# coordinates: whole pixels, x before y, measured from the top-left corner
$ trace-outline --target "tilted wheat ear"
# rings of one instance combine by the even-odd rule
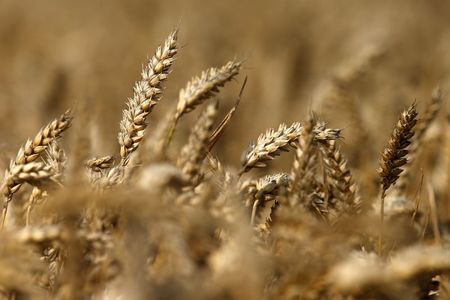
[[[239,74],[242,64],[240,61],[233,60],[219,68],[214,67],[202,72],[200,76],[195,77],[188,82],[185,88],[181,89],[179,95],[177,106],[174,114],[171,118],[168,132],[163,143],[164,147],[167,147],[170,143],[179,120],[182,116],[194,110],[194,109],[219,92],[219,88],[224,86],[229,81]]]
[[[303,130],[302,125],[298,122],[294,122],[291,126],[287,127],[285,124],[281,124],[277,130],[269,129],[263,134],[259,136],[256,142],[252,142],[242,154],[241,157],[241,162],[242,168],[239,174],[243,174],[253,168],[261,168],[266,167],[266,162],[272,160],[282,152],[286,152],[290,149],[296,147],[295,143],[301,135]],[[326,125],[323,121],[315,125],[312,131],[314,141],[320,142],[339,138],[340,134],[340,130],[326,128]]]
[[[163,45],[159,47],[143,69],[141,75],[141,80],[137,82],[134,87],[134,93],[133,97],[128,99],[127,104],[128,108],[123,111],[123,117],[120,123],[120,131],[118,137],[120,148],[121,166],[125,167],[128,164],[131,154],[138,148],[143,137],[147,126],[147,117],[161,98],[163,90],[162,84],[167,78],[170,72],[170,68],[174,62],[174,58],[177,52],[177,31],[175,31],[168,36]]]
[[[176,114],[177,119],[195,109],[199,105],[219,91],[219,88],[232,79],[239,73],[241,66],[241,62],[237,61],[229,61],[227,64],[219,68],[211,68],[202,72],[201,76],[196,77],[189,81],[186,87],[180,91]]]
[[[266,167],[266,162],[272,160],[283,152],[289,151],[290,148],[295,147],[294,142],[297,140],[301,133],[302,127],[300,123],[294,122],[291,126],[287,127],[285,124],[281,124],[277,130],[271,129],[267,130],[266,133],[260,135],[255,143],[251,143],[246,150],[242,153],[241,160],[242,168],[240,172],[242,174],[253,168],[259,168]]]
[[[12,200],[13,194],[19,190],[23,182],[19,181],[11,181],[11,178],[14,178],[14,171],[17,171],[17,168],[22,168],[23,171],[30,171],[35,170],[36,166],[30,167],[29,164],[34,162],[44,154],[49,147],[51,143],[60,137],[62,133],[70,127],[72,120],[71,111],[69,110],[65,112],[65,113],[42,128],[32,140],[28,140],[20,149],[15,160],[11,162],[10,166],[6,173],[2,187],[2,192],[4,196],[3,210],[1,223],[3,228],[3,226],[6,216],[8,204]],[[28,164],[28,168],[24,166]]]

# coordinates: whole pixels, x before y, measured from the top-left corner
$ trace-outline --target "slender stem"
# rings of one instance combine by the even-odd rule
[[[258,206],[259,206],[260,200],[256,200],[253,205],[251,217],[251,225],[255,225],[254,224],[255,219]]]
[[[171,127],[170,127],[167,135],[165,139],[163,149],[167,148],[170,144],[174,134],[177,123],[178,123],[179,117],[175,116],[172,121]]]
[[[35,202],[35,197],[32,191],[32,195],[30,196],[27,208],[26,215],[26,226],[28,226],[30,225],[31,215],[31,211]]]
[[[2,230],[4,227],[5,222],[7,214],[8,209],[8,205],[10,201],[10,199],[11,198],[7,197],[3,205],[1,220],[0,226],[0,230]]]
[[[439,245],[441,244],[441,237],[439,229],[439,225],[438,216],[435,197],[433,188],[430,182],[427,182],[428,196],[429,205],[430,209],[431,220],[433,233],[435,239],[435,243]]]
[[[384,206],[385,202],[386,190],[384,189],[382,190],[381,199],[380,213],[381,219],[380,232],[378,244],[378,253],[381,257],[382,251],[382,247],[384,231]]]

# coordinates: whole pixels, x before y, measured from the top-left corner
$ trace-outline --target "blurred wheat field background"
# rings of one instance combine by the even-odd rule
[[[3,299],[450,299],[450,247],[450,145],[448,103],[450,59],[450,4],[446,1],[368,1],[364,0],[326,1],[159,1],[23,1],[3,0],[0,6],[0,169],[6,171],[1,185],[4,200],[0,241],[0,294]]]

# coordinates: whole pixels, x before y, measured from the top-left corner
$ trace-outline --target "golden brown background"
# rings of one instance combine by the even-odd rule
[[[259,133],[282,122],[302,120],[311,109],[325,115],[320,100],[321,89],[338,69],[371,45],[383,53],[352,89],[352,96],[359,102],[361,117],[372,138],[366,141],[372,148],[380,152],[400,111],[416,99],[421,110],[436,83],[440,82],[444,89],[448,84],[448,71],[450,67],[450,1],[361,1],[304,1],[298,0],[268,1],[264,0],[252,1],[153,1],[135,0],[121,1],[1,0],[0,5],[0,144],[2,162],[9,160],[28,136],[33,136],[40,127],[69,107],[76,107],[80,101],[87,101],[95,127],[84,129],[98,140],[96,154],[108,154],[117,150],[116,134],[126,98],[132,94],[132,87],[145,60],[174,28],[179,27],[182,47],[169,80],[163,100],[150,117],[149,133],[170,105],[175,105],[178,92],[191,77],[212,66],[218,66],[235,57],[245,60],[244,70],[237,80],[227,85],[221,96],[223,113],[231,107],[245,75],[249,78],[243,101],[236,116],[219,145],[219,156],[237,166],[240,153],[251,139],[255,139]],[[344,127],[344,136],[351,140],[353,126],[344,120],[329,120],[334,126]],[[178,133],[184,135],[190,124],[187,117]],[[333,110],[338,116],[343,109],[336,105]]]

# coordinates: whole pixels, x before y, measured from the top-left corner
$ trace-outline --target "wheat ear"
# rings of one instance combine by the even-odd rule
[[[356,212],[359,207],[359,200],[356,194],[357,188],[349,168],[347,166],[347,162],[340,151],[336,146],[336,140],[331,140],[321,144],[320,148],[323,154],[323,160],[328,181],[331,185],[333,195],[339,202],[336,204],[337,214]]]
[[[258,209],[264,202],[268,201],[275,200],[279,193],[282,188],[287,189],[291,182],[291,179],[289,175],[285,173],[280,173],[276,174],[267,175],[261,178],[254,180],[244,181],[240,186],[240,190],[245,198],[246,206],[252,206],[251,217],[251,224],[254,224]]]
[[[15,180],[19,177],[15,173],[19,170],[31,172],[39,170],[40,165],[29,165],[42,156],[52,142],[59,138],[64,131],[70,127],[72,120],[71,111],[69,110],[65,112],[65,113],[42,128],[32,140],[28,140],[20,149],[15,160],[11,162],[10,166],[5,175],[1,191],[3,192],[4,198],[1,226],[3,227],[5,220],[9,203],[12,200],[13,194],[19,190],[23,182],[20,180]],[[21,177],[25,176],[23,171]]]
[[[4,226],[8,209],[8,204],[12,199],[12,195],[20,188],[22,184],[27,183],[31,185],[39,185],[46,181],[50,180],[55,176],[54,172],[51,167],[42,162],[30,162],[30,163],[18,165],[11,166],[9,170],[6,173],[4,182],[1,188],[4,196],[4,201],[0,228],[1,230]]]
[[[415,129],[415,134],[414,139],[409,147],[408,152],[408,158],[409,164],[405,166],[404,170],[401,174],[396,184],[396,192],[400,194],[405,193],[407,186],[410,181],[410,175],[411,169],[419,153],[420,146],[422,145],[424,136],[426,132],[432,123],[435,119],[442,106],[442,93],[439,86],[434,89],[431,98],[424,113],[422,118],[417,121],[417,125]]]
[[[255,143],[251,143],[241,155],[241,162],[242,168],[239,174],[243,174],[253,168],[261,168],[266,167],[266,162],[272,160],[277,156],[281,154],[282,151],[287,152],[291,148],[295,147],[294,142],[297,140],[301,133],[302,128],[300,123],[294,122],[291,126],[287,127],[285,124],[281,124],[277,130],[272,129],[268,129],[265,133],[260,135]]]
[[[393,131],[389,141],[383,152],[380,162],[379,174],[381,181],[381,207],[380,211],[381,219],[381,230],[379,242],[379,251],[381,254],[381,248],[383,231],[384,217],[384,203],[386,192],[391,186],[395,184],[400,174],[404,170],[402,169],[407,163],[408,146],[411,144],[411,140],[414,135],[413,129],[417,122],[417,115],[415,102],[409,108],[402,113]]]
[[[219,68],[211,68],[202,72],[201,76],[196,77],[189,81],[185,88],[180,91],[176,114],[176,118],[178,119],[183,115],[192,111],[199,105],[219,91],[219,88],[224,86],[224,84],[234,78],[240,71],[242,63],[239,61],[231,61]]]
[[[212,133],[213,127],[218,111],[218,100],[208,104],[193,128],[187,144],[182,148],[180,157],[177,163],[180,168],[182,168],[183,173],[187,175],[192,182],[196,182],[197,178],[200,173],[202,163],[207,154],[209,137]]]
[[[188,82],[185,88],[181,89],[179,95],[177,107],[171,121],[171,125],[168,132],[164,143],[165,147],[169,145],[175,131],[176,126],[180,118],[185,114],[190,112],[210,98],[219,92],[219,88],[224,86],[226,82],[232,80],[235,76],[239,74],[242,64],[240,61],[232,60],[220,68],[214,67],[202,72],[200,76],[195,77]]]
[[[147,117],[161,98],[163,90],[162,84],[167,78],[170,72],[170,68],[174,62],[174,58],[177,52],[177,31],[175,31],[168,36],[163,45],[159,47],[143,69],[141,75],[141,80],[137,82],[134,87],[134,93],[133,97],[128,99],[127,104],[128,108],[123,111],[123,117],[120,123],[120,131],[118,137],[120,148],[121,166],[127,166],[131,154],[138,148],[143,137],[147,126]]]
[[[302,134],[296,142],[297,144],[294,162],[293,162],[290,174],[292,181],[289,190],[290,195],[300,199],[304,197],[298,194],[306,192],[303,190],[311,184],[311,178],[314,174],[313,169],[314,169],[317,156],[316,153],[316,147],[314,143],[314,138],[313,131],[314,121],[311,117],[304,125]]]
[[[303,129],[299,122],[294,122],[291,126],[287,127],[285,124],[281,124],[277,130],[269,129],[263,134],[259,136],[256,142],[252,142],[242,154],[241,157],[241,163],[242,167],[239,174],[241,175],[253,168],[261,168],[266,167],[266,162],[272,160],[282,152],[286,152],[296,147],[295,143],[302,133]],[[314,136],[314,141],[325,141],[339,138],[341,129],[334,129],[326,128],[326,125],[323,121],[315,125],[312,131]]]

